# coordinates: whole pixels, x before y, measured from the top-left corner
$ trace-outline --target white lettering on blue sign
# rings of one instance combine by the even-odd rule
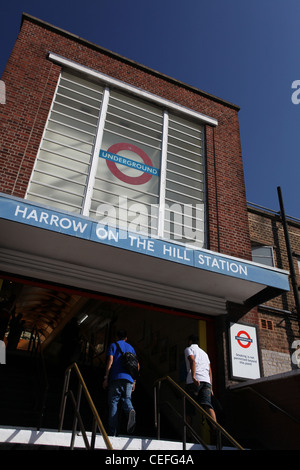
[[[135,247],[139,249],[141,248],[147,251],[152,253],[155,251],[154,248],[154,241],[150,239],[146,238],[141,238],[132,234],[128,234],[130,241],[130,245],[131,247]]]
[[[160,239],[154,239],[125,231],[127,230],[117,229],[112,229],[107,226],[104,226],[100,224],[95,224],[92,229],[91,240],[101,242],[108,245],[152,256],[177,262],[179,263],[194,266],[194,257],[193,250],[185,248],[185,247],[166,242]]]
[[[76,218],[63,216],[59,214],[54,213],[50,211],[48,212],[44,210],[36,209],[22,205],[17,205],[15,209],[14,216],[17,218],[21,218],[27,220],[31,224],[35,222],[40,225],[46,225],[54,227],[59,230],[69,231],[82,234],[84,233],[88,225],[87,223],[84,223],[80,220],[76,220]]]
[[[138,162],[128,158],[102,150],[100,150],[99,156],[104,159],[112,161],[115,163],[121,164],[146,173],[157,176],[159,175],[159,169],[156,168],[141,162]]]
[[[209,255],[204,255],[199,252],[197,261],[200,266],[204,265],[208,267],[214,268],[219,271],[225,271],[230,272],[234,274],[238,274],[247,276],[248,274],[247,266],[242,264],[231,261],[226,260]]]
[[[113,240],[116,242],[120,241],[119,240],[119,232],[115,232],[117,231],[113,229],[106,229],[103,227],[99,226],[98,228],[97,226],[96,233],[97,237],[101,240]]]
[[[166,255],[171,258],[191,262],[192,260],[190,256],[188,256],[188,254],[187,250],[182,247],[175,246],[163,244],[163,254]]]
[[[289,291],[288,273],[279,271],[265,266],[261,266],[224,255],[217,254],[203,249],[191,248],[162,239],[149,237],[125,230],[100,224],[96,221],[57,210],[52,210],[46,207],[38,206],[30,202],[26,203],[17,198],[0,195],[0,218],[29,225],[36,227],[73,236],[90,241],[135,252],[204,270],[270,286]]]

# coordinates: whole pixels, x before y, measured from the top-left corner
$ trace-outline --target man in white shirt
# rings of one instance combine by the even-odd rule
[[[211,398],[212,394],[212,374],[209,357],[206,352],[201,349],[198,345],[198,337],[195,335],[190,335],[189,340],[189,346],[184,350],[187,369],[186,388],[187,393],[204,408],[216,422],[216,417]]]

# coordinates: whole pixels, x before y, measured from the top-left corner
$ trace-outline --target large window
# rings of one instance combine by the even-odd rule
[[[97,129],[98,120],[103,91],[102,87],[86,80],[64,72],[61,77],[41,145],[26,197],[31,200],[51,205],[61,209],[78,213],[82,213],[92,158]]]
[[[205,242],[205,199],[203,125],[201,119],[197,119],[194,112],[184,112],[164,106],[144,93],[130,93],[130,87],[119,89],[93,77],[84,76],[66,68],[61,75],[26,196],[30,200],[49,205],[96,219],[101,223],[148,235],[202,247]]]
[[[110,94],[102,141],[93,191],[90,210],[90,215],[98,218],[108,213],[108,222],[124,228],[147,233],[157,234],[160,179],[161,154],[163,123],[163,114],[161,109],[132,97],[113,91]]]
[[[168,141],[166,181],[165,205],[165,227],[164,234],[166,238],[175,239],[188,242],[199,237],[203,242],[204,230],[204,199],[203,144],[203,129],[199,125],[174,115],[170,114],[168,130]]]

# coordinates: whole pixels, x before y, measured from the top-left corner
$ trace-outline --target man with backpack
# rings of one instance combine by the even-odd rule
[[[133,433],[135,426],[135,411],[131,399],[131,395],[135,388],[135,374],[133,370],[127,368],[125,357],[126,353],[129,353],[130,360],[136,359],[137,367],[139,371],[139,366],[134,348],[127,342],[127,334],[125,330],[119,330],[117,333],[117,342],[110,344],[107,353],[107,361],[103,385],[104,389],[108,388],[108,397],[109,413],[108,417],[109,435],[115,436],[117,434],[118,422],[118,406],[120,402],[122,407],[128,417],[127,428],[127,433]]]

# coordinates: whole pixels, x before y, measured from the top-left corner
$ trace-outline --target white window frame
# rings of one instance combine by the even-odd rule
[[[265,245],[253,244],[251,248],[252,252],[252,260],[253,258],[253,249],[256,248],[260,249],[258,248],[264,249],[266,248],[270,250],[270,252],[271,256],[268,259],[272,260],[272,265],[267,264],[262,262],[258,262],[257,258],[258,259],[260,258],[260,256],[255,256],[256,260],[255,263],[262,264],[268,266],[275,267],[275,264],[274,251],[273,247],[269,245]],[[261,257],[261,258],[267,258],[262,256]]]
[[[182,113],[200,120],[204,123],[214,126],[218,126],[218,122],[216,119],[182,106],[136,87],[125,83],[117,79],[115,79],[102,73],[72,61],[54,53],[49,52],[48,57],[50,60],[62,66],[65,66],[89,75],[98,79],[108,86],[114,86],[125,91],[135,94],[142,98],[144,98],[160,105],[168,109]]]
[[[104,128],[110,93],[108,87],[105,87],[104,89],[101,108],[100,111],[100,117],[98,123],[98,127],[96,133],[96,140],[93,154],[92,159],[91,168],[88,180],[86,193],[83,208],[83,215],[88,216],[91,204],[93,190],[97,169],[98,161],[98,157],[103,136]]]
[[[161,163],[160,173],[161,171],[159,198],[158,225],[158,237],[164,238],[165,206],[167,163],[168,130],[169,112],[180,113],[183,117],[195,119],[203,125],[209,125],[214,127],[218,125],[218,121],[211,117],[180,105],[156,95],[133,86],[95,70],[77,63],[54,53],[48,52],[48,59],[68,69],[81,73],[102,83],[104,89],[97,130],[97,136],[91,162],[91,168],[87,184],[86,192],[82,208],[82,215],[89,216],[93,190],[97,169],[100,146],[102,141],[106,116],[110,94],[110,88],[116,88],[119,90],[136,96],[158,105],[163,108],[163,129],[162,140]]]

